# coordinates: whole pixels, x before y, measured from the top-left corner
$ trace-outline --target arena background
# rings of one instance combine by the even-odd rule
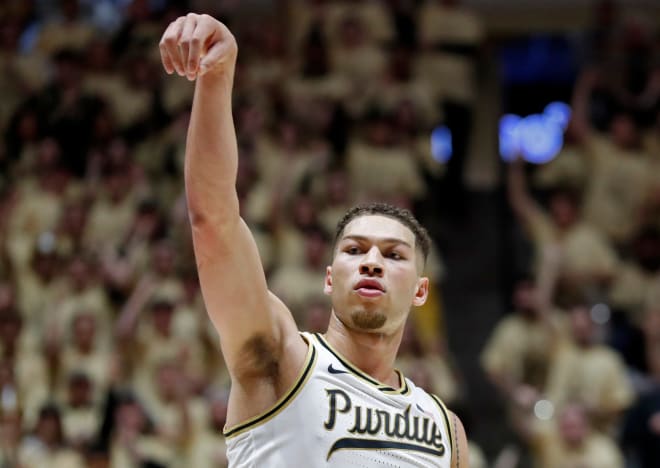
[[[320,330],[329,313],[321,282],[336,218],[356,201],[383,200],[411,208],[430,231],[436,246],[429,268],[433,286],[429,305],[413,314],[398,365],[404,373],[441,396],[466,424],[476,466],[619,467],[660,467],[660,133],[660,5],[657,1],[387,0],[189,0],[5,0],[0,6],[0,347],[1,467],[153,466],[224,467],[222,431],[228,379],[198,291],[183,195],[182,158],[193,83],[162,72],[157,40],[171,20],[189,11],[212,13],[229,25],[239,42],[234,111],[241,156],[238,186],[243,216],[254,230],[271,288],[288,302],[302,328]],[[545,164],[510,162],[520,157]]]

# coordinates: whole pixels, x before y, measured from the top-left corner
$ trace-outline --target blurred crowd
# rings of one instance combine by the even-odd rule
[[[196,275],[182,182],[186,132],[194,84],[161,71],[158,47],[160,36],[171,20],[189,11],[208,12],[223,20],[238,38],[239,54],[234,90],[234,113],[240,156],[237,186],[242,214],[254,233],[271,289],[289,305],[302,330],[324,331],[330,306],[321,289],[338,217],[357,201],[381,200],[410,208],[432,227],[435,207],[464,193],[462,174],[478,101],[479,65],[488,43],[483,20],[453,0],[287,0],[267,9],[262,3],[231,0],[8,0],[0,6],[0,430],[0,467],[226,467],[223,435],[229,382],[216,335],[205,313]],[[572,118],[561,155],[548,165],[531,171],[518,161],[506,168],[509,199],[525,241],[533,252],[516,282],[512,313],[504,317],[483,349],[482,366],[506,403],[509,423],[519,436],[519,449],[489,456],[501,467],[523,466],[527,456],[539,467],[621,467],[625,458],[643,468],[660,466],[660,177],[653,171],[660,166],[660,44],[658,31],[642,21],[623,20],[605,8],[600,22],[580,41],[591,52],[574,88]],[[441,291],[443,265],[437,250],[430,259],[431,295],[426,307],[413,311],[397,364],[404,374],[453,405],[463,405],[464,383],[446,346]],[[430,134],[442,122],[453,132],[453,155],[448,164],[431,151]],[[470,443],[474,468],[489,466],[477,443]]]
[[[588,36],[588,61],[582,63],[571,95],[572,114],[560,154],[548,164],[531,169],[519,160],[506,167],[509,204],[530,252],[527,267],[518,272],[512,296],[513,313],[501,320],[484,347],[481,364],[506,401],[509,420],[540,467],[660,467],[660,383],[658,346],[660,335],[660,172],[660,92],[660,33],[656,24],[643,17],[624,17],[610,1],[601,3],[600,22]]]
[[[193,84],[181,78],[167,76],[160,66],[158,40],[169,22],[189,9],[210,12],[225,20],[239,40],[240,56],[235,84],[235,117],[241,156],[237,187],[244,217],[253,230],[272,289],[289,304],[302,329],[323,330],[329,315],[329,302],[321,291],[337,217],[358,200],[383,199],[412,208],[426,193],[428,179],[443,169],[431,158],[426,137],[437,119],[441,89],[414,73],[416,43],[440,41],[431,24],[416,32],[417,9],[402,2],[292,2],[274,12],[245,14],[239,2],[63,1],[3,2],[0,26],[1,101],[0,108],[2,185],[0,227],[1,465],[22,467],[137,466],[225,466],[223,436],[228,377],[219,350],[217,337],[205,313],[196,276],[182,184],[183,159]],[[440,357],[439,295],[418,315],[421,333],[412,333],[401,366],[451,400],[457,393],[452,371],[443,359],[424,360],[422,354],[433,348]],[[430,271],[440,280],[440,263],[436,256]],[[461,40],[470,44],[480,33],[476,28]],[[432,13],[442,5],[424,6]]]

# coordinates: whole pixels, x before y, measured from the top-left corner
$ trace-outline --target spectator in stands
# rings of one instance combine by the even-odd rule
[[[9,410],[9,405],[5,405],[0,416],[0,465],[5,466],[19,466],[19,458],[18,449],[20,445],[23,434],[20,411],[15,409],[12,411]],[[5,388],[3,385],[3,391],[6,391]]]
[[[622,443],[624,451],[635,464],[641,468],[651,468],[660,465],[660,390],[657,379],[658,371],[656,367],[653,371],[654,378],[653,389],[640,396],[639,400],[631,407],[626,416],[622,432]]]
[[[106,447],[110,455],[110,466],[114,467],[127,468],[137,466],[167,466],[174,458],[173,449],[166,444],[154,431],[154,427],[140,402],[133,396],[129,394],[121,395],[114,392],[109,392],[104,424],[102,428],[101,443]]]
[[[648,304],[644,314],[644,319],[642,325],[643,337],[641,345],[642,349],[642,354],[641,358],[642,362],[641,369],[644,373],[643,382],[637,383],[641,387],[640,393],[644,393],[657,387],[657,376],[660,375],[660,309],[656,302]]]
[[[59,144],[62,151],[61,165],[80,178],[85,173],[87,152],[90,142],[94,117],[99,108],[100,104],[98,97],[86,92],[83,86],[84,69],[80,53],[67,49],[57,52],[54,58],[55,72],[48,85],[35,95],[28,99],[28,104],[36,109],[40,118],[48,124],[48,128]]]
[[[57,468],[83,468],[83,460],[80,454],[70,447],[64,437],[60,410],[55,406],[44,406],[40,411],[36,425],[32,434],[25,437],[19,449],[19,463],[26,468],[36,468],[46,466]]]
[[[424,345],[417,335],[414,324],[408,323],[405,328],[403,337],[395,365],[401,372],[427,391],[437,395],[451,407],[460,397],[460,384],[451,366],[450,356],[444,355],[425,349]]]
[[[68,258],[77,254],[82,255],[85,250],[85,232],[88,215],[88,208],[85,203],[83,196],[77,197],[65,198],[54,233],[57,241],[57,251],[66,258]]]
[[[426,193],[426,187],[417,164],[411,150],[401,143],[392,119],[392,115],[374,106],[365,119],[362,134],[349,146],[347,164],[351,185],[356,191],[356,198],[365,200],[378,199],[390,201],[405,206],[412,206],[413,200],[420,198]]]
[[[323,230],[327,233],[332,233],[335,228],[337,220],[350,206],[349,202],[353,197],[348,174],[345,168],[339,166],[328,168],[329,170],[312,174],[313,179],[311,183],[311,189],[314,197],[319,207],[319,222]]]
[[[304,192],[299,192],[291,200],[282,202],[284,206],[275,209],[270,229],[276,243],[278,264],[281,266],[296,265],[300,266],[306,263],[306,249],[299,248],[306,243],[306,233],[320,230],[319,215],[311,195]]]
[[[110,339],[109,331],[114,318],[106,292],[100,281],[100,269],[98,263],[92,257],[84,258],[79,255],[70,257],[67,267],[66,288],[61,301],[53,306],[54,312],[52,317],[47,318],[47,322],[57,329],[59,334],[64,334],[77,314],[83,310],[94,317],[98,324],[100,334],[99,338],[106,348]]]
[[[71,49],[82,51],[92,39],[95,33],[94,27],[82,16],[80,7],[79,0],[60,0],[57,15],[53,15],[41,28],[37,45],[38,49],[47,55],[64,49]]]
[[[105,393],[110,380],[111,364],[111,352],[114,348],[114,343],[109,343],[108,331],[100,328],[99,323],[108,327],[108,323],[100,322],[97,315],[81,309],[77,311],[69,323],[70,331],[49,338],[59,340],[49,343],[49,359],[53,367],[51,371],[54,378],[53,387],[53,393],[61,399],[66,396],[70,376],[80,374],[84,375],[90,382],[91,397],[94,402],[98,402]]]
[[[0,317],[0,337],[2,372],[10,387],[3,386],[4,390],[14,390],[16,394],[15,409],[21,412],[21,421],[25,428],[32,428],[41,407],[48,398],[49,383],[47,363],[39,350],[38,344],[35,336],[24,332],[24,319],[14,310],[6,310]]]
[[[302,44],[299,62],[296,66],[297,72],[285,85],[286,96],[294,102],[308,103],[317,99],[326,99],[343,101],[352,93],[351,83],[346,81],[345,77],[336,73],[333,67],[331,53],[327,38],[320,24],[316,23],[311,26]]]
[[[43,337],[48,325],[47,319],[49,310],[54,310],[56,306],[61,300],[66,290],[66,284],[64,278],[59,273],[63,260],[55,250],[55,240],[52,232],[46,232],[39,237],[37,245],[34,249],[30,264],[30,270],[18,274],[18,304],[25,321],[26,331],[39,339]]]
[[[660,298],[660,228],[653,226],[642,226],[635,235],[630,245],[628,258],[621,262],[609,293],[609,300],[612,306],[624,314],[628,322],[638,327],[643,323],[645,309]]]
[[[186,375],[184,366],[177,360],[166,359],[157,364],[152,376],[151,389],[143,394],[144,404],[152,418],[157,435],[172,451],[173,461],[185,459],[189,446],[195,443],[201,432],[205,429],[208,419],[209,408],[204,399],[192,394],[190,383]]]
[[[25,105],[17,108],[7,123],[5,135],[5,146],[3,153],[2,163],[4,168],[16,175],[29,175],[37,158],[37,154],[40,140],[43,130],[43,123],[35,108],[34,110],[30,105]]]
[[[561,342],[553,359],[544,393],[549,401],[560,409],[570,402],[576,402],[583,406],[595,428],[604,431],[612,430],[620,420],[623,413],[632,403],[635,397],[631,383],[628,378],[622,358],[616,352],[597,341],[597,327],[591,316],[591,308],[589,303],[578,299],[569,307],[571,334],[570,339]]]
[[[584,203],[584,218],[617,245],[621,245],[629,241],[641,222],[643,204],[652,186],[652,174],[649,169],[649,161],[642,151],[640,132],[632,114],[621,111],[614,114],[610,120],[607,134],[601,135],[595,132],[589,118],[589,100],[596,87],[603,82],[603,73],[595,69],[587,69],[580,75],[574,90],[572,119],[577,138],[584,148],[583,154],[591,173],[586,189]]]
[[[209,409],[209,416],[210,422],[207,428],[193,440],[188,461],[188,466],[193,466],[197,468],[227,468],[228,464],[226,453],[226,444],[223,432],[226,421],[228,395],[225,393],[215,394],[210,396]]]
[[[581,213],[581,204],[579,195],[574,189],[558,187],[549,196],[547,212],[528,192],[523,163],[519,160],[509,165],[508,188],[508,198],[514,213],[534,245],[535,255],[534,263],[538,272],[541,253],[545,246],[558,244],[562,255],[559,273],[559,289],[587,288],[593,290],[595,295],[602,296],[605,289],[613,279],[618,261],[617,255],[605,238],[597,231],[583,220]]]
[[[113,251],[117,250],[124,236],[132,222],[137,201],[136,187],[130,171],[130,164],[120,164],[107,167],[102,175],[101,186],[91,207],[90,207],[85,236],[86,247],[91,250],[98,251],[106,250]],[[124,144],[116,141],[116,151],[128,151],[118,147]]]
[[[356,11],[346,12],[346,16],[339,20],[337,35],[338,40],[333,43],[330,51],[332,58],[333,70],[339,74],[344,76],[347,81],[351,82],[356,89],[364,89],[370,83],[377,80],[384,70],[386,62],[386,55],[380,47],[370,39],[368,29]]]
[[[419,40],[422,50],[417,56],[415,67],[419,74],[432,88],[435,102],[442,111],[444,122],[452,133],[453,156],[448,163],[445,196],[455,200],[450,207],[459,217],[463,209],[461,202],[464,197],[464,170],[472,124],[477,88],[477,57],[484,34],[484,28],[479,17],[463,5],[460,0],[425,0],[419,9],[417,19],[419,31]]]
[[[98,405],[95,405],[93,399],[93,384],[89,377],[82,373],[74,373],[69,376],[66,402],[62,406],[62,428],[65,439],[76,449],[81,453],[86,447],[90,446],[92,442],[96,440],[98,428],[100,427],[101,415]]]
[[[324,268],[327,263],[327,258],[330,242],[329,236],[323,231],[319,229],[304,231],[304,260],[302,264],[296,264],[284,265],[274,270],[270,278],[270,286],[273,292],[286,301],[298,323],[302,323],[304,319],[301,313],[307,303],[315,299],[320,299],[324,297],[319,286],[323,284]]]
[[[40,139],[35,158],[15,187],[15,198],[12,202],[12,215],[7,227],[6,250],[16,274],[23,275],[29,267],[30,259],[38,239],[42,234],[47,233],[42,239],[50,238],[62,213],[63,197],[70,187],[71,180],[67,172],[61,166],[61,148],[55,139],[51,138]]]
[[[536,466],[543,468],[553,468],[567,466],[578,466],[606,468],[623,468],[624,462],[622,454],[612,439],[593,430],[590,424],[586,409],[579,403],[567,402],[548,420],[546,415],[543,420],[538,419],[530,407],[519,409],[515,422],[515,427],[523,438],[530,444],[531,449]]]
[[[560,311],[551,310],[552,305],[543,297],[542,286],[533,277],[523,276],[516,281],[512,298],[513,312],[499,321],[486,344],[481,357],[481,363],[489,378],[507,400],[518,400],[522,393],[531,391],[539,395],[546,383],[550,366],[558,343],[558,334],[562,333],[564,328]]]
[[[278,118],[273,130],[256,141],[256,156],[254,161],[259,183],[254,186],[250,198],[250,204],[247,208],[250,221],[258,223],[268,223],[273,216],[280,216],[283,207],[301,191],[308,175],[315,166],[321,166],[324,153],[310,146],[304,135],[305,131],[303,125],[295,119],[283,117]]]

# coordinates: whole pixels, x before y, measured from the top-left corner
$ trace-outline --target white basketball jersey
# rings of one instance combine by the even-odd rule
[[[438,398],[417,387],[399,373],[401,385],[396,389],[379,382],[359,370],[334,350],[321,335],[304,333],[309,349],[303,370],[292,389],[267,412],[225,431],[228,459],[232,468],[348,467],[375,468],[449,467],[454,444],[447,410]]]

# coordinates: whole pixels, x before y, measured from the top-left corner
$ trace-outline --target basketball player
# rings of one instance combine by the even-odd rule
[[[466,437],[459,419],[437,398],[421,390],[392,367],[410,307],[423,305],[428,295],[428,279],[420,276],[429,246],[428,234],[407,211],[379,204],[351,209],[339,224],[332,265],[327,268],[324,289],[333,302],[331,318],[326,335],[299,333],[288,307],[269,292],[255,243],[241,216],[235,187],[238,158],[231,106],[237,47],[234,37],[224,25],[208,15],[189,14],[172,22],[163,34],[160,49],[165,70],[197,81],[186,146],[185,183],[197,265],[206,308],[220,336],[222,351],[232,379],[226,433],[230,466],[267,468],[290,467],[468,467]]]

